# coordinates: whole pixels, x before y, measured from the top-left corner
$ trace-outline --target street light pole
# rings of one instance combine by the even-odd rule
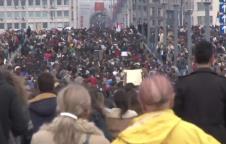
[[[141,1],[139,4],[141,8],[140,12],[141,18],[141,26],[142,30],[141,28],[142,34],[144,36],[145,36],[145,32],[144,23],[144,14],[143,5]]]
[[[159,14],[158,16],[158,11],[159,5],[158,4],[159,0],[153,0],[153,1],[155,5],[154,20],[155,18],[155,46],[154,44],[155,51],[158,43],[158,37],[159,27],[158,18]]]
[[[188,9],[186,10],[187,24],[187,41],[188,57],[188,70],[190,74],[192,71],[192,9]]]
[[[175,0],[174,7],[175,11],[174,9],[174,61],[175,67],[177,65],[177,61],[178,51],[178,9],[179,7],[178,0]]]
[[[181,0],[180,5],[180,26],[183,26],[183,19],[184,9],[183,5],[184,7],[184,0]]]
[[[205,9],[205,39],[208,41],[210,41],[210,7],[211,1],[209,0],[204,0],[203,5],[204,3]]]
[[[167,0],[163,0],[162,7],[163,5],[163,21],[164,35],[163,44],[164,42],[164,47],[166,50],[167,44],[167,14],[166,10],[167,12],[166,8],[167,4]]]
[[[148,16],[147,21],[147,43],[149,48],[150,44],[150,32],[151,34],[150,28],[151,24],[150,19],[150,2],[151,1],[147,0],[147,18]]]

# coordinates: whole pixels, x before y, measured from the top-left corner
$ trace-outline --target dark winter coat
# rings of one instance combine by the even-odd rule
[[[45,123],[47,123],[51,122],[54,118],[56,114],[56,95],[52,93],[43,93],[37,96],[33,99],[28,102],[30,103],[29,108],[30,116],[34,126],[34,132],[37,132],[41,126]]]
[[[177,81],[176,86],[176,90],[175,105],[174,109],[177,115],[181,117],[185,120],[193,123],[200,127],[208,133],[215,137],[217,139],[223,144],[226,144],[226,86],[226,78],[218,75],[209,68],[201,68],[187,76],[181,78]]]
[[[12,132],[14,136],[26,135],[28,131],[29,120],[27,116],[24,114],[21,101],[20,102],[19,97],[16,92],[14,88],[6,82],[6,81],[0,74],[0,144],[8,144],[9,142],[9,135],[10,131]]]

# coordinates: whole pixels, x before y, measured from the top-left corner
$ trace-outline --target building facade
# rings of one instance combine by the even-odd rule
[[[79,0],[78,2],[78,6],[77,11],[78,9],[77,17],[78,15],[77,22],[78,22],[77,27],[80,28],[86,28],[90,27],[90,19],[91,21],[92,17],[95,17],[97,13],[101,13],[109,17],[109,21],[112,18],[113,8],[117,1],[115,0]]]
[[[205,0],[194,0],[194,4],[193,17],[193,24],[196,25],[204,25],[205,23],[205,8],[203,2]],[[211,0],[210,11],[210,24],[215,25],[219,25],[219,21],[217,17],[219,10],[219,0]]]
[[[167,8],[167,18],[169,18],[172,20],[168,22],[168,24],[172,24],[169,22],[173,22],[172,19],[174,9],[173,4],[172,2],[168,2],[165,6],[163,0],[126,0],[126,1],[121,13],[119,15],[117,21],[118,19],[118,22],[126,24],[127,26],[131,24],[135,25],[136,26],[143,23],[148,23],[149,20],[150,22],[150,27],[155,27],[156,20],[158,24],[158,25],[162,25],[164,18],[164,6],[166,10]]]
[[[126,24],[127,26],[131,24],[138,25],[143,23],[147,23],[148,19],[148,15],[149,16],[150,24],[151,27],[155,27],[155,24],[157,18],[158,20],[158,25],[162,25],[162,23],[164,19],[164,2],[168,2],[165,6],[167,13],[167,25],[172,26],[174,21],[173,20],[175,8],[175,5],[173,1],[169,0],[127,0],[125,5],[124,6],[122,11],[119,15],[117,21],[118,19],[118,22]],[[192,24],[195,25],[204,25],[205,23],[205,8],[203,2],[204,0],[177,0],[178,6],[179,17],[178,18],[179,24],[182,25],[184,24],[184,13],[187,9],[191,9],[193,10],[192,19]],[[212,2],[210,6],[210,24],[214,25],[218,25],[219,23],[217,16],[219,9],[219,0],[209,0]]]
[[[72,20],[73,14],[72,10],[74,12],[73,7],[71,7],[72,0],[0,0],[0,29],[11,29],[9,28],[17,29],[26,28],[29,26],[33,29],[50,28],[57,27],[61,27],[68,26],[72,25]],[[74,2],[77,0],[73,0]]]

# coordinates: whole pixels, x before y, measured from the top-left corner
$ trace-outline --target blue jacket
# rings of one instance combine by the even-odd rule
[[[45,123],[47,123],[51,122],[54,118],[56,114],[56,95],[52,93],[42,93],[31,100],[29,101],[30,105],[29,106],[30,116],[34,126],[34,132],[37,132],[41,126]]]

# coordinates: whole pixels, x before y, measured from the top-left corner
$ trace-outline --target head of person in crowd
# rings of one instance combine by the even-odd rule
[[[19,76],[21,75],[21,67],[20,66],[16,66],[14,69],[14,73]]]
[[[3,65],[4,65],[4,56],[2,52],[0,50],[0,66]]]
[[[139,96],[138,98],[143,112],[148,112],[159,111],[172,108],[175,95],[175,93],[172,85],[169,79],[165,76],[158,74],[154,74],[156,75],[151,76],[148,78],[144,79],[140,86],[139,91]]]
[[[66,143],[69,144],[71,143],[76,144],[90,143],[91,144],[97,143],[110,144],[104,137],[101,131],[92,123],[88,122],[88,118],[90,114],[91,110],[91,99],[88,90],[82,86],[78,84],[70,84],[59,92],[57,98],[57,110],[59,114],[51,123],[42,127],[40,131],[33,136],[32,142],[35,144],[47,143],[60,144]]]
[[[211,43],[204,40],[196,44],[194,51],[195,65],[196,63],[197,67],[209,67],[213,66],[215,62],[214,53],[214,49],[212,44]]]
[[[158,144],[162,143],[179,144],[187,142],[188,143],[204,144],[203,143],[219,144],[219,142],[211,136],[207,134],[202,130],[196,126],[190,123],[183,121],[181,118],[177,117],[171,109],[173,104],[175,93],[172,85],[169,79],[165,75],[155,74],[143,80],[140,86],[139,91],[139,97],[140,104],[143,110],[144,114],[136,118],[132,121],[130,126],[123,131],[118,135],[117,139],[112,142],[112,144],[117,144],[140,143],[150,144],[154,143]],[[180,139],[177,138],[180,137]]]
[[[4,69],[0,69],[0,73],[11,86],[15,88],[16,91],[18,96],[22,103],[26,105],[27,103],[27,101],[29,97],[29,95],[25,85],[25,80],[21,77],[18,76],[12,72],[8,71]]]
[[[54,77],[49,73],[45,73],[47,72],[43,73],[38,77],[38,85],[40,93],[33,98],[29,100],[29,106],[30,116],[34,126],[33,132],[37,132],[41,126],[45,123],[51,122],[54,118],[56,115],[56,104],[57,106],[56,99],[56,95],[52,92],[54,92]]]
[[[127,94],[125,89],[120,89],[116,91],[113,96],[116,107],[120,109],[120,117],[122,118],[124,114],[128,111],[131,103],[131,101],[130,97],[125,94]]]
[[[132,90],[127,91],[127,97],[128,95],[131,99],[130,109],[133,110],[138,113],[139,114],[137,115],[142,114],[142,110],[139,103],[138,98],[138,92],[134,89],[130,89]]]
[[[102,95],[102,93],[98,91],[98,89],[94,87],[90,86],[87,86],[87,88],[91,97],[92,111],[95,111],[93,112],[97,111],[102,114],[103,108],[105,107],[104,102],[105,102],[104,95]]]
[[[99,92],[98,89],[91,86],[87,86],[87,88],[91,97],[91,111],[90,120],[95,123],[95,124],[104,134],[107,139],[111,141],[112,140],[112,136],[110,132],[107,127],[107,125],[105,119],[106,119],[104,113],[104,107],[105,109],[104,101],[105,103],[104,95]]]
[[[131,107],[131,99],[132,99],[128,92],[123,88],[117,90],[116,91],[113,96],[113,97],[116,107],[111,109],[107,108],[105,108],[105,113],[107,125],[109,130],[114,138],[116,138],[120,132],[127,128],[129,124],[132,120],[134,118],[138,115],[136,111],[130,109]],[[117,124],[117,128],[116,126]]]
[[[42,73],[38,78],[38,82],[37,80],[38,83],[38,86],[40,93],[44,93],[53,92],[54,90],[54,86],[55,82],[54,78],[51,73],[46,72]]]

